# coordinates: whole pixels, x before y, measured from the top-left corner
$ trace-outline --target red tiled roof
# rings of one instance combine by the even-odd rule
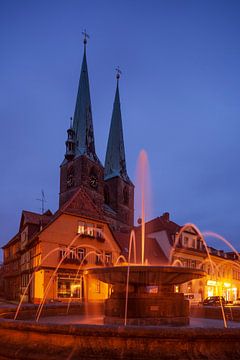
[[[94,203],[83,187],[80,187],[72,197],[61,207],[59,211],[63,213],[69,213],[75,215],[81,215],[86,217],[104,221],[104,217],[102,212],[101,211]]]
[[[152,238],[146,237],[145,242],[145,259],[147,259],[148,263],[154,265],[160,265],[167,264],[168,260],[164,254],[161,248],[157,242],[156,239]],[[122,253],[126,258],[127,261],[128,259],[128,253],[130,237],[130,232],[126,233],[117,231],[113,231],[114,236],[117,241],[119,244],[122,251]],[[137,263],[141,262],[141,233],[142,232],[138,231],[135,233],[136,237],[136,251]],[[134,259],[133,255],[134,253],[134,244],[132,244],[131,259],[132,262]]]
[[[47,211],[43,214],[36,213],[29,211],[23,210],[20,224],[20,230],[24,224],[32,224],[37,225],[42,224],[43,226],[45,225],[52,219],[53,215],[50,210]]]
[[[3,249],[11,245],[20,240],[20,233],[18,232],[13,238],[8,241],[8,243],[3,246],[2,245],[2,249]]]
[[[128,251],[130,236],[130,232],[122,232],[114,230],[112,230],[112,232],[121,249],[122,254],[126,257],[127,253],[128,255]]]

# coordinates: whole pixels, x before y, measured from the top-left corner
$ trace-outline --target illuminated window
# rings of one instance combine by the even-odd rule
[[[82,280],[80,276],[76,277],[75,275],[71,274],[67,275],[59,275],[57,281],[57,294],[58,298],[81,298],[82,294],[81,293],[81,288]]]
[[[188,237],[184,237],[183,241],[183,245],[186,247],[188,247]]]
[[[86,235],[93,237],[94,235],[94,228],[93,224],[87,224],[86,231]]]
[[[77,234],[81,234],[80,235],[85,233],[85,223],[80,221],[79,220],[78,225]]]

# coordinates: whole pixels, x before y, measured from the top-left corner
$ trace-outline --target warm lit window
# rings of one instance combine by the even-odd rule
[[[89,236],[92,236],[93,238],[94,234],[94,228],[93,224],[87,224],[86,230],[86,234]]]
[[[77,233],[80,234],[84,234],[85,232],[85,223],[83,222],[78,222],[78,226]]]

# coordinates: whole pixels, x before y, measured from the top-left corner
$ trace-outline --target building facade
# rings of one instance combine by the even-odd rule
[[[134,227],[134,186],[127,173],[119,92],[119,71],[117,75],[117,82],[105,160],[104,167],[96,154],[86,52],[86,37],[84,43],[84,51],[74,115],[67,133],[65,156],[60,166],[60,179],[59,208],[54,214],[49,210],[40,215],[26,210],[22,212],[18,233],[3,247],[4,261],[2,269],[4,295],[7,299],[18,300],[22,298],[27,302],[39,303],[44,299],[48,301],[88,300],[105,299],[111,290],[109,286],[90,278],[88,274],[88,268],[115,265],[128,259],[130,231],[134,228],[136,233],[137,251],[137,259],[141,263],[141,227]],[[193,280],[174,289],[194,298],[201,302],[205,297],[213,295],[222,295],[230,302],[240,296],[240,264],[238,254],[224,252],[208,247],[198,229],[192,224],[181,226],[170,220],[169,213],[165,214],[146,223],[145,263],[157,265],[171,265],[202,269],[206,272],[206,276],[199,280]]]

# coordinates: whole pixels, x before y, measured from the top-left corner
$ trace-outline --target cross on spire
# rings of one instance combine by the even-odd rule
[[[116,72],[116,77],[118,81],[122,73],[119,66],[117,66],[116,70],[115,68]]]
[[[87,43],[87,39],[88,39],[91,37],[87,34],[86,29],[84,29],[84,32],[83,30],[82,34],[84,37],[84,42],[83,40],[85,46]]]

